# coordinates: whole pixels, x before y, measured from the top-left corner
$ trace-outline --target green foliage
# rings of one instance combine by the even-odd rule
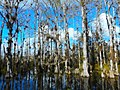
[[[99,64],[95,64],[95,72],[98,72],[96,73],[100,75],[102,71],[100,68],[100,65]]]
[[[5,66],[1,69],[1,72],[4,76],[7,72],[7,68]]]
[[[17,70],[18,72],[16,65],[13,65],[13,72],[16,76],[17,74]]]
[[[118,71],[120,74],[120,65],[118,65]]]
[[[100,70],[100,65],[99,64],[95,64],[95,70],[98,71]]]
[[[85,59],[84,56],[81,56],[81,60],[83,61]]]
[[[107,76],[108,74],[110,69],[108,64],[104,64],[103,67],[103,74],[104,72]]]
[[[80,64],[79,71],[82,72],[83,70],[83,66],[82,68],[83,64]]]
[[[110,56],[111,56],[109,51],[107,54],[108,60],[110,60]]]
[[[103,67],[106,71],[107,71],[111,70],[109,69],[109,65],[108,64],[104,64]]]
[[[33,70],[34,66],[34,61],[31,61],[29,64],[29,70]]]

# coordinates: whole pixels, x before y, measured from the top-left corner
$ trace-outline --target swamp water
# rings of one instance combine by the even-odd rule
[[[78,75],[70,75],[62,74],[64,75],[52,74],[54,75],[50,74],[42,74],[36,75],[36,76],[31,73],[30,75],[24,76],[19,75],[10,79],[6,79],[2,74],[0,77],[0,90],[120,90],[120,76],[119,76],[114,79],[109,79],[101,78],[96,74],[95,76],[95,74],[89,77],[90,78],[85,78],[81,77]]]

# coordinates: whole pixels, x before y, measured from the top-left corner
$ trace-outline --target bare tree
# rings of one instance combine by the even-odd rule
[[[81,2],[81,6],[82,18],[82,22],[83,36],[83,54],[84,58],[83,63],[83,71],[82,76],[89,77],[88,68],[88,54],[87,56],[88,52],[87,48],[88,42],[87,44],[88,36],[88,31],[87,20],[87,16],[86,9],[87,9],[85,5],[87,3],[83,0]]]
[[[6,0],[2,3],[4,3],[3,6],[4,9],[6,13],[2,14],[0,11],[0,14],[4,19],[7,27],[9,31],[8,37],[9,35],[8,43],[7,52],[7,56],[9,64],[8,68],[9,66],[9,70],[8,71],[10,76],[11,76],[10,73],[12,73],[12,51],[11,53],[12,45],[12,41],[13,43],[12,39],[14,35],[12,32],[13,32],[14,23],[15,25],[17,23],[18,9],[20,1],[6,1]],[[16,30],[17,32],[17,29]]]

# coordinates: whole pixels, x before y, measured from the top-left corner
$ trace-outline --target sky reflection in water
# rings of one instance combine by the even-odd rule
[[[120,76],[115,78],[116,79],[104,79],[100,78],[96,75],[91,76],[93,77],[85,78],[81,77],[78,75],[68,75],[70,76],[63,74],[64,75],[60,75],[54,74],[56,75],[43,74],[39,74],[41,75],[33,76],[35,75],[30,75],[30,78],[29,75],[25,76],[24,77],[19,75],[13,79],[9,80],[10,79],[5,79],[4,76],[1,76],[0,79],[0,90],[120,90]]]

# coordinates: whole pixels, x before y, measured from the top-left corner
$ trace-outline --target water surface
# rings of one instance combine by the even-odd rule
[[[96,75],[92,75],[91,77],[87,78],[80,77],[79,75],[70,75],[62,74],[64,75],[52,74],[54,75],[50,74],[43,74],[35,75],[32,74],[24,76],[19,75],[15,77],[10,79],[6,79],[3,75],[1,75],[0,80],[0,90],[120,90],[120,76],[119,76],[114,79],[100,78],[100,77]]]

